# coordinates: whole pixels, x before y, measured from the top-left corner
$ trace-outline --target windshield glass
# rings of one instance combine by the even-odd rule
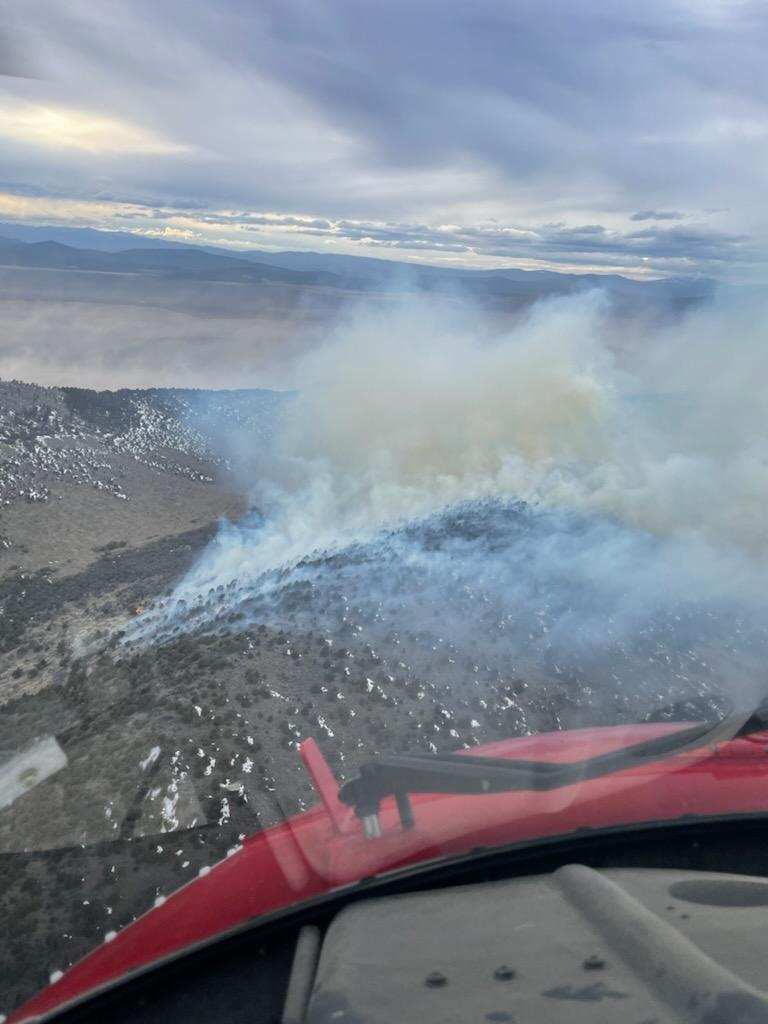
[[[702,762],[709,726],[741,710],[727,741],[763,697],[766,656],[766,390],[763,185],[751,173],[765,161],[764,21],[750,5],[501,3],[194,2],[87,4],[28,0],[1,6],[0,41],[0,753],[0,1012],[10,1013],[105,942],[117,951],[99,981],[134,966],[119,932],[184,885],[201,908],[197,932],[164,932],[165,951],[406,862],[591,827],[765,808],[730,803],[707,775],[693,795],[670,784],[638,792],[639,781],[669,771],[669,756]],[[215,883],[218,861],[236,873],[245,856],[273,896],[233,909]],[[523,784],[497,764],[498,778],[434,755],[535,761]],[[380,788],[340,787],[385,753],[421,756],[379,768]],[[629,795],[616,811],[594,802],[609,773]],[[701,723],[682,752],[664,736]],[[656,742],[629,766],[615,751]],[[591,763],[556,776],[539,762]]]

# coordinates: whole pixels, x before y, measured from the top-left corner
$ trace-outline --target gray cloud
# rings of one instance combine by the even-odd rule
[[[88,0],[27,0],[24,24],[48,81],[14,86],[12,100],[28,103],[56,101],[145,129],[185,151],[134,155],[82,152],[38,146],[22,139],[2,140],[1,176],[39,190],[109,201],[130,196],[134,206],[197,211],[244,225],[258,226],[261,210],[316,221],[296,223],[307,235],[358,242],[360,221],[373,245],[461,253],[476,235],[487,254],[569,253],[571,258],[626,253],[628,257],[694,261],[758,260],[768,232],[766,185],[761,170],[768,158],[768,80],[764,72],[768,12],[762,3],[724,5],[693,0],[651,0],[640,7],[617,0],[517,0],[446,4],[433,0],[266,0],[256,5],[240,0],[172,0],[93,4]],[[678,220],[701,225],[684,233],[632,233],[630,222]],[[484,227],[490,220],[532,233],[529,239]],[[461,227],[439,237],[418,222]]]
[[[669,220],[679,220],[684,219],[685,214],[675,211],[647,210],[636,212],[630,216],[630,220],[635,221],[643,221],[652,220],[656,221]]]
[[[0,86],[3,78],[36,78],[38,73],[36,66],[30,56],[28,42],[25,38],[23,30],[15,22],[6,4],[0,1]]]

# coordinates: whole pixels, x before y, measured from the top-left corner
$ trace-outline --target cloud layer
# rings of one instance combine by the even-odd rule
[[[228,245],[330,249],[480,265],[536,264],[574,269],[610,268],[639,272],[760,274],[768,225],[764,168],[768,154],[768,80],[764,72],[768,16],[762,3],[709,0],[653,0],[639,7],[619,0],[484,0],[447,6],[434,0],[324,0],[220,0],[167,0],[161,5],[142,0],[30,0],[6,19],[39,77],[0,77],[2,216],[110,227]],[[0,55],[20,49],[0,40]]]

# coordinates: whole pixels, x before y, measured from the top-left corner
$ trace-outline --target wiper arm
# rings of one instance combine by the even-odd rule
[[[394,795],[403,828],[412,828],[414,823],[409,793],[485,794],[518,791],[546,791],[593,779],[690,750],[728,740],[766,724],[755,711],[729,714],[717,723],[706,722],[637,744],[580,761],[563,763],[483,757],[460,754],[388,754],[361,765],[359,776],[343,784],[339,791],[340,800],[353,808],[363,824],[366,838],[375,838],[381,835],[378,816],[381,799]]]

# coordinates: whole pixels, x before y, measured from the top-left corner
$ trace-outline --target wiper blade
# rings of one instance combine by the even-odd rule
[[[412,828],[414,823],[409,793],[440,793],[462,795],[497,793],[515,791],[548,791],[607,775],[701,747],[726,741],[753,729],[761,720],[753,710],[729,715],[716,723],[706,722],[659,737],[580,761],[564,763],[483,757],[460,754],[388,754],[361,765],[359,776],[343,784],[339,791],[340,800],[353,808],[363,824],[365,834],[369,839],[380,835],[378,814],[381,800],[394,795],[403,828]]]

